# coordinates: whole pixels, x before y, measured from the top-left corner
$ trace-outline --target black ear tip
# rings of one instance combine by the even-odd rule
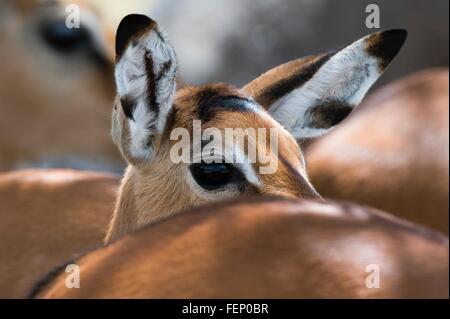
[[[157,27],[157,23],[153,20],[145,15],[135,14],[129,14],[123,18],[118,27],[116,35],[116,55],[119,59],[122,54],[130,40],[134,36],[149,29],[154,29]]]
[[[399,52],[406,40],[408,34],[406,30],[402,29],[392,29],[377,33],[370,36],[367,40],[367,44],[366,49],[368,53],[378,58],[380,62],[380,67],[383,71]]]
[[[118,29],[120,29],[124,27],[127,28],[140,26],[145,27],[147,27],[156,23],[154,20],[145,15],[137,14],[129,14],[122,19],[119,25]]]
[[[391,29],[381,32],[381,39],[387,40],[396,41],[400,47],[402,46],[406,39],[408,34],[406,29]]]

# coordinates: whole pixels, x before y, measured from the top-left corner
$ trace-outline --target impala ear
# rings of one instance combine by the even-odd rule
[[[175,83],[177,66],[175,52],[165,35],[158,27],[156,22],[145,16],[133,14],[125,17],[121,22],[118,28],[116,38],[116,54],[115,77],[118,96],[113,117],[113,139],[128,161],[132,163],[152,159],[158,144],[158,138],[162,135],[168,115],[172,107],[172,102],[176,87]]]
[[[270,114],[298,139],[317,137],[323,134],[340,122],[359,104],[369,89],[379,77],[399,51],[405,41],[407,34],[405,30],[396,29],[369,35],[340,50],[293,61],[280,66],[262,75],[243,88],[259,103],[268,110]]]

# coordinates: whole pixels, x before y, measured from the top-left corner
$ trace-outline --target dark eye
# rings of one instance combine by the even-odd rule
[[[67,28],[65,20],[61,19],[62,20],[47,21],[42,25],[41,32],[44,39],[51,47],[59,52],[64,53],[71,53],[81,48],[86,47],[90,45],[90,39],[89,35],[85,29],[81,26],[78,28]]]
[[[215,190],[223,187],[228,184],[238,182],[242,182],[244,179],[241,173],[235,168],[231,165],[224,163],[198,163],[190,165],[190,169],[193,177],[198,184],[198,185],[207,190]]]

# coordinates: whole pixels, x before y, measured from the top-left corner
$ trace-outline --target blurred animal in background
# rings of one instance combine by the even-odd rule
[[[411,75],[376,91],[340,126],[331,133],[313,142],[308,148],[306,154],[309,176],[312,183],[323,197],[350,200],[357,203],[363,203],[389,212],[400,217],[434,228],[448,234],[449,186],[449,76],[448,69],[432,69]]]
[[[83,171],[55,169],[48,170],[40,169],[32,169],[0,174],[0,298],[24,298],[34,283],[50,269],[81,252],[102,244],[113,209],[117,189],[119,182],[117,178],[108,174]]]
[[[36,285],[30,297],[39,298],[448,298],[448,261],[449,253],[448,238],[441,234],[392,217],[377,210],[348,203],[287,200],[261,197],[250,199],[246,198],[226,203],[216,203],[211,206],[194,209],[143,229],[67,263],[80,266],[80,289],[67,289],[65,265],[53,271]],[[378,281],[371,281],[371,276],[379,276]]]
[[[360,102],[369,89],[400,50],[406,38],[406,31],[395,29],[369,35],[339,50],[291,61],[267,72],[256,79],[242,89],[226,84],[213,84],[194,87],[185,87],[176,92],[175,82],[177,66],[174,50],[154,20],[142,15],[129,15],[120,22],[116,38],[116,70],[117,98],[113,110],[112,136],[115,142],[129,165],[123,180],[115,212],[107,237],[107,242],[187,208],[207,202],[252,193],[301,198],[315,198],[319,197],[307,177],[302,153],[296,141],[322,135],[341,122]],[[258,157],[255,164],[245,162],[229,164],[223,161],[226,152],[214,155],[222,161],[209,163],[175,162],[171,159],[172,150],[176,141],[169,137],[174,129],[184,128],[193,137],[193,120],[200,120],[203,130],[210,126],[223,132],[228,128],[247,128],[276,130],[279,148],[274,151],[269,144],[269,139],[254,146],[269,153],[269,157],[278,163],[275,173],[267,174],[261,173],[260,167],[265,166]],[[232,150],[234,158],[250,157],[248,148],[238,143]]]
[[[118,171],[122,166],[120,158],[110,138],[110,108],[114,94],[113,71],[113,32],[103,25],[99,16],[83,1],[70,1],[80,7],[81,28],[67,28],[65,23],[68,14],[65,10],[69,1],[9,0],[0,0],[0,161],[0,171],[28,167],[67,167],[89,169]]]
[[[31,167],[66,167],[112,171],[120,171],[124,163],[110,138],[110,111],[115,92],[113,70],[115,25],[96,5],[101,1],[90,1],[0,0],[0,171]],[[114,176],[84,171],[48,170],[27,170],[0,174],[0,233],[2,239],[0,245],[0,297],[7,298],[25,297],[33,282],[53,266],[84,250],[102,243],[113,209],[118,181]],[[69,4],[76,4],[80,10],[80,29],[68,29],[65,23],[68,13],[66,9]],[[126,11],[126,6],[122,3],[119,8]]]

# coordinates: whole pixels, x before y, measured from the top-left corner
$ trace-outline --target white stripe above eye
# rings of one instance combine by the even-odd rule
[[[228,163],[233,166],[243,174],[247,181],[254,186],[259,188],[262,186],[261,181],[258,175],[255,170],[254,166],[250,162],[247,154],[234,143],[231,149],[226,148],[228,143],[224,143],[226,147],[222,150],[223,154],[216,154],[212,157],[208,157],[208,160],[212,162],[214,159],[218,159],[220,162],[224,162]],[[194,154],[193,161],[201,159],[201,156],[205,156],[205,154],[199,155]]]
[[[254,186],[260,188],[262,185],[261,181],[254,168],[248,161],[244,161],[243,163],[239,163],[233,164],[243,174],[248,182]]]

